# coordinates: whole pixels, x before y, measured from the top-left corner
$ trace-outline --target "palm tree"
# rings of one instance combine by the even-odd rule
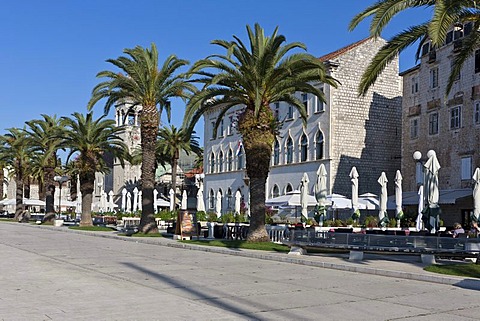
[[[25,177],[28,172],[28,166],[31,156],[31,152],[27,143],[26,137],[27,133],[23,130],[18,128],[9,128],[7,133],[0,137],[0,162],[2,162],[12,169],[12,173],[15,177],[16,189],[16,200],[15,219],[18,219],[24,210],[23,202],[24,192],[24,183]]]
[[[189,134],[188,131],[183,128],[178,129],[173,125],[170,127],[165,127],[161,128],[158,135],[157,148],[157,159],[165,161],[160,162],[166,162],[171,166],[172,184],[172,188],[176,193],[176,181],[178,162],[180,155],[180,151],[184,151],[188,154],[192,152],[198,155],[201,151],[198,141],[198,137],[194,135]]]
[[[75,156],[74,166],[78,172],[80,183],[80,190],[82,194],[82,209],[80,226],[92,226],[92,220],[91,215],[92,195],[94,190],[95,174],[97,172],[105,173],[109,170],[104,159],[105,153],[110,153],[119,160],[123,167],[124,160],[127,156],[127,147],[118,134],[124,129],[115,126],[115,121],[106,119],[106,114],[94,121],[92,112],[87,113],[86,116],[77,112],[72,114],[73,118],[62,117],[62,121],[66,129],[63,135],[64,137],[63,145],[68,147],[69,151],[67,158],[67,163],[72,156]]]
[[[159,66],[157,47],[153,43],[150,49],[138,46],[132,49],[125,49],[124,53],[128,56],[122,56],[116,59],[106,60],[120,69],[125,74],[109,71],[98,72],[97,77],[108,78],[93,89],[92,97],[87,107],[92,108],[101,98],[107,98],[105,106],[105,114],[113,104],[126,101],[134,106],[141,105],[142,109],[140,118],[142,158],[141,174],[142,190],[142,213],[140,225],[141,231],[145,233],[154,233],[159,232],[154,219],[153,196],[153,191],[155,183],[155,151],[161,113],[165,109],[169,121],[171,113],[169,98],[175,97],[188,98],[190,91],[194,91],[195,87],[184,80],[183,76],[175,74],[179,68],[188,64],[186,60],[179,59],[174,55],[169,56],[161,66]]]
[[[293,48],[306,50],[305,45],[297,42],[285,44],[286,37],[277,34],[277,27],[271,37],[265,37],[263,29],[256,23],[254,31],[247,25],[249,45],[245,45],[238,37],[234,36],[234,41],[216,40],[211,42],[227,50],[227,54],[210,56],[195,63],[189,74],[201,76],[194,81],[204,84],[203,89],[194,95],[188,103],[184,122],[192,128],[203,114],[214,108],[219,108],[220,112],[215,125],[215,131],[226,112],[237,105],[245,106],[238,118],[238,129],[242,137],[246,158],[246,170],[250,180],[251,218],[248,239],[252,241],[269,241],[265,228],[265,188],[277,126],[270,104],[282,101],[293,105],[299,112],[305,124],[307,117],[307,111],[304,105],[294,94],[298,92],[310,93],[325,101],[324,93],[312,84],[318,81],[336,87],[337,83],[328,73],[323,63],[313,56],[304,52],[294,53],[287,56]],[[217,73],[211,72],[218,69]]]
[[[39,152],[39,157],[40,167],[42,167],[43,175],[42,181],[44,185],[43,190],[45,193],[45,198],[46,204],[45,208],[46,212],[44,222],[52,221],[55,217],[54,203],[55,187],[55,183],[54,179],[56,167],[59,165],[57,156],[57,152],[62,141],[60,134],[62,130],[61,120],[54,115],[52,116],[42,114],[43,119],[27,121],[26,123],[27,141],[33,152]]]
[[[370,35],[378,38],[394,16],[408,9],[421,8],[433,8],[433,14],[429,21],[406,29],[389,39],[372,60],[363,75],[358,91],[360,95],[365,95],[385,68],[398,54],[411,45],[418,43],[417,59],[419,59],[421,47],[426,41],[430,41],[433,47],[439,47],[445,43],[447,33],[456,23],[469,21],[473,23],[473,30],[477,31],[480,26],[480,12],[475,1],[469,0],[380,0],[355,16],[350,23],[349,30],[355,29],[359,23],[367,18],[372,17],[370,25]],[[463,39],[461,50],[455,57],[446,90],[448,94],[465,61],[480,45],[480,32],[472,32]]]

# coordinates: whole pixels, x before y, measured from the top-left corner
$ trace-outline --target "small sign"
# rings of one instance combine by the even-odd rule
[[[193,236],[195,232],[194,226],[192,221],[193,221],[192,215],[187,211],[181,211],[181,237],[184,238]]]

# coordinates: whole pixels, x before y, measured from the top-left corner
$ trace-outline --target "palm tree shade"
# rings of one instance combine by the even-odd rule
[[[406,29],[389,39],[374,57],[365,71],[358,89],[359,95],[365,95],[388,64],[400,53],[406,48],[418,42],[417,59],[420,55],[420,49],[425,42],[430,41],[433,48],[440,47],[445,43],[448,31],[458,23],[471,22],[473,31],[464,37],[460,51],[455,55],[445,94],[449,93],[455,80],[457,79],[461,69],[467,58],[471,56],[480,45],[480,10],[476,1],[468,0],[380,0],[355,16],[350,23],[349,30],[355,29],[359,23],[367,18],[372,17],[370,24],[370,35],[376,37],[381,36],[383,30],[397,14],[410,9],[421,8],[431,8],[433,13],[429,21]]]
[[[106,79],[94,88],[88,107],[92,108],[99,100],[106,98],[105,113],[116,103],[128,102],[133,106],[142,105],[140,120],[142,158],[141,173],[142,195],[142,214],[140,224],[140,230],[145,233],[157,233],[158,229],[155,222],[153,202],[153,191],[155,184],[155,170],[156,166],[155,157],[156,144],[161,112],[165,109],[169,121],[171,112],[169,99],[175,97],[188,98],[191,91],[195,91],[195,87],[190,83],[186,82],[181,75],[175,75],[179,68],[186,65],[187,61],[179,59],[173,55],[169,56],[161,66],[159,66],[157,47],[153,43],[150,49],[138,46],[132,49],[124,49],[125,56],[107,60],[122,72],[103,71],[98,73],[97,77]]]
[[[187,106],[184,123],[192,129],[202,115],[214,109],[220,109],[214,128],[215,132],[225,114],[236,106],[244,106],[238,118],[238,130],[242,137],[246,158],[246,169],[249,180],[251,214],[248,238],[251,241],[269,241],[265,228],[265,185],[268,174],[274,140],[278,125],[270,107],[273,102],[287,102],[297,109],[305,124],[307,117],[307,110],[302,101],[295,96],[296,92],[310,93],[325,101],[324,93],[313,84],[320,82],[334,87],[338,83],[329,75],[323,63],[313,56],[304,52],[291,53],[293,49],[307,50],[301,42],[286,43],[286,38],[278,33],[278,28],[274,30],[272,36],[266,37],[260,25],[256,24],[254,30],[247,25],[249,44],[245,45],[236,35],[233,41],[215,40],[211,42],[227,51],[226,55],[214,55],[196,62],[189,72],[197,83],[203,84],[203,88],[191,98]]]

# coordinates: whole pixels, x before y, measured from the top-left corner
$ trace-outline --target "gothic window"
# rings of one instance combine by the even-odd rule
[[[228,188],[226,198],[226,207],[228,210],[232,209],[232,192],[231,188]]]
[[[285,190],[285,193],[288,193],[293,191],[293,188],[291,184],[289,183],[288,183]]]
[[[233,169],[233,153],[232,149],[229,149],[227,159],[227,171],[232,171]]]
[[[210,189],[209,196],[209,208],[212,209],[214,208],[215,204],[215,194],[213,189]]]
[[[286,163],[288,164],[293,163],[293,141],[291,137],[290,136],[287,140],[286,145]]]
[[[237,170],[242,170],[244,167],[244,153],[243,146],[240,146],[237,153]]]
[[[308,142],[307,137],[304,133],[301,138],[300,147],[300,156],[301,162],[303,162],[307,161],[308,149]]]
[[[219,152],[218,161],[218,171],[219,173],[223,172],[224,168],[223,170],[223,165],[224,161],[223,152],[221,151]]]
[[[323,133],[319,130],[316,135],[315,140],[315,158],[316,160],[323,159],[324,155],[323,151],[324,149],[324,140]]]
[[[278,185],[275,184],[273,187],[272,192],[272,197],[278,197],[279,195],[279,189]]]
[[[210,156],[210,173],[214,173],[215,171],[215,156],[213,152],[212,152]]]
[[[280,145],[277,139],[275,139],[274,148],[274,156],[273,165],[279,165],[280,153]]]

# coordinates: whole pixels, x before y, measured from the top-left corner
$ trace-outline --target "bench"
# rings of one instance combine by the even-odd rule
[[[477,258],[477,264],[480,264],[480,238],[452,238],[432,236],[418,236],[348,233],[302,231],[295,230],[291,232],[288,240],[284,240],[283,243],[291,247],[290,254],[305,254],[309,248],[339,249],[343,250],[350,251],[350,260],[363,260],[363,252],[393,252],[420,255],[422,262],[431,264],[435,263],[435,256],[450,257]]]

